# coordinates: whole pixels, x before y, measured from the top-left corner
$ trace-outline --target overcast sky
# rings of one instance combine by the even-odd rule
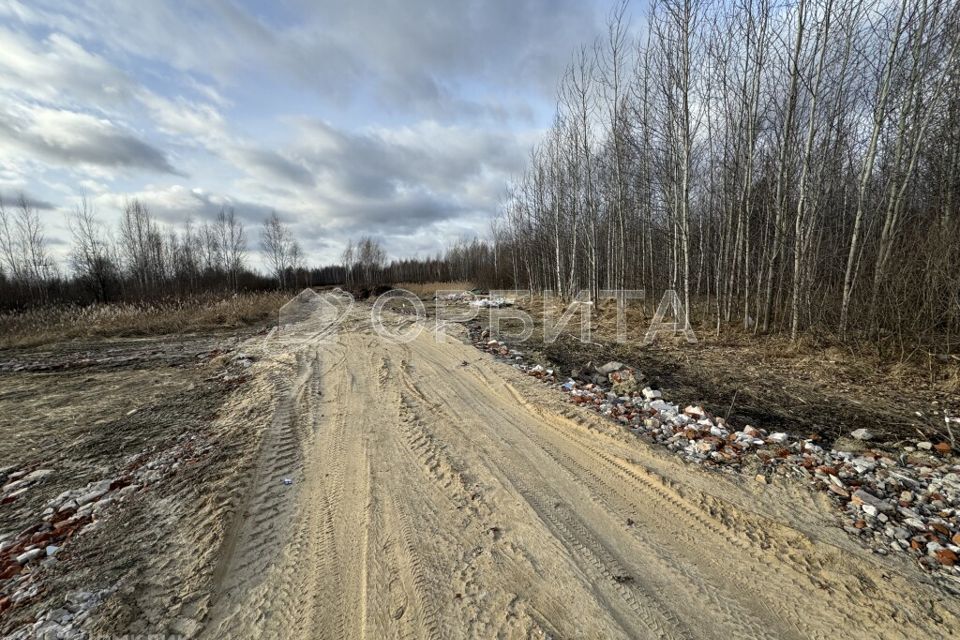
[[[85,193],[103,220],[113,223],[127,198],[139,197],[160,220],[175,224],[212,216],[224,204],[232,205],[248,226],[250,249],[259,248],[259,223],[272,208],[293,226],[312,263],[335,260],[347,238],[369,233],[383,240],[392,257],[430,255],[460,236],[485,235],[507,179],[523,168],[530,147],[553,117],[555,87],[574,47],[595,38],[611,4],[604,0],[280,0],[260,3],[205,0],[198,2],[43,0],[0,0],[0,193],[6,200],[22,191],[41,208],[55,252],[62,255],[68,235],[63,216]]]

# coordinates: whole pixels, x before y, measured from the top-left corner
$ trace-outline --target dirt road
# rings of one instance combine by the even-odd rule
[[[272,384],[273,418],[261,441],[256,468],[220,557],[202,631],[206,637],[365,638],[706,638],[949,637],[959,629],[956,605],[904,561],[869,555],[838,532],[824,497],[793,488],[732,480],[679,462],[563,402],[560,396],[455,339],[440,343],[427,331],[408,344],[389,343],[375,335],[363,310],[356,310],[335,335],[314,342],[309,327],[270,337],[259,349],[251,374]]]

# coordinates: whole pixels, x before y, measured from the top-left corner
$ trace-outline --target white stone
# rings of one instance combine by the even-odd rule
[[[15,558],[17,562],[22,565],[26,563],[39,557],[44,554],[44,550],[38,548],[22,553]]]
[[[76,501],[77,504],[82,507],[92,502],[97,500],[101,497],[106,494],[106,490],[94,490],[79,497]]]
[[[51,469],[39,469],[30,473],[23,478],[29,482],[33,482],[45,478],[55,472]]]
[[[602,375],[608,375],[613,372],[618,371],[627,367],[623,363],[616,361],[611,361],[601,366],[596,368],[596,371]]]
[[[692,417],[701,418],[705,417],[705,412],[703,408],[699,406],[695,406],[691,405],[684,408],[684,413]]]
[[[677,414],[677,408],[673,405],[662,400],[655,400],[650,403],[650,408],[662,413],[673,414]]]
[[[916,518],[906,518],[903,523],[915,529],[923,531],[927,530],[926,526],[920,519]]]

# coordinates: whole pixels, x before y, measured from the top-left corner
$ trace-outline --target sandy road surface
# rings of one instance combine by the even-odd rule
[[[309,329],[270,338],[251,372],[272,382],[275,407],[242,508],[221,553],[203,632],[207,637],[362,638],[723,638],[948,637],[959,629],[956,604],[930,586],[907,564],[868,555],[835,532],[825,498],[789,488],[738,483],[678,462],[566,404],[557,395],[455,339],[439,345],[428,331],[409,344],[388,343],[374,334],[362,310],[355,310],[336,336],[311,342]]]

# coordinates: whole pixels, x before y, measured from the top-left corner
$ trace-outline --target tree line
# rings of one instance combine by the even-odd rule
[[[159,221],[144,203],[136,199],[127,202],[113,228],[103,223],[89,201],[83,197],[66,218],[71,237],[65,272],[53,257],[36,204],[21,194],[12,205],[0,198],[0,312],[51,303],[83,304],[136,301],[211,293],[224,293],[269,289],[292,290],[310,286],[343,285],[361,294],[394,282],[434,282],[477,278],[483,274],[490,245],[482,241],[460,242],[433,258],[389,260],[382,243],[369,235],[347,243],[340,263],[319,267],[308,265],[306,255],[291,228],[274,211],[261,223],[257,239],[267,276],[250,266],[248,256],[248,230],[233,208],[224,207],[211,219],[197,223],[190,217],[179,227]]]
[[[312,278],[299,243],[294,239],[288,226],[274,212],[265,220],[259,232],[260,245],[270,268],[270,276],[264,276],[248,265],[248,232],[232,207],[224,207],[211,219],[197,223],[188,218],[179,228],[159,222],[145,204],[135,199],[126,204],[116,225],[111,229],[100,220],[89,201],[84,197],[67,217],[71,239],[66,274],[52,256],[37,207],[22,194],[12,205],[0,201],[0,308],[10,310],[54,302],[85,303],[142,300],[173,296],[178,297],[207,292],[225,292],[306,286]]]
[[[614,8],[602,39],[576,50],[560,85],[554,124],[530,154],[529,169],[512,184],[492,231],[492,281],[572,296],[579,290],[644,289],[650,295],[668,289],[678,290],[690,320],[721,329],[735,324],[754,332],[784,332],[795,338],[804,331],[826,331],[904,348],[921,343],[950,347],[960,324],[960,45],[960,3],[950,0],[798,0],[782,4],[767,0],[654,0],[641,28],[630,25],[626,2]]]
[[[495,287],[505,284],[497,280],[494,265],[492,243],[475,238],[470,241],[463,239],[455,241],[442,252],[432,257],[387,260],[387,253],[379,241],[369,236],[363,236],[358,242],[349,241],[341,257],[341,265],[334,268],[332,279],[349,287],[360,287],[372,285],[411,282],[416,283],[471,282],[483,287]]]

